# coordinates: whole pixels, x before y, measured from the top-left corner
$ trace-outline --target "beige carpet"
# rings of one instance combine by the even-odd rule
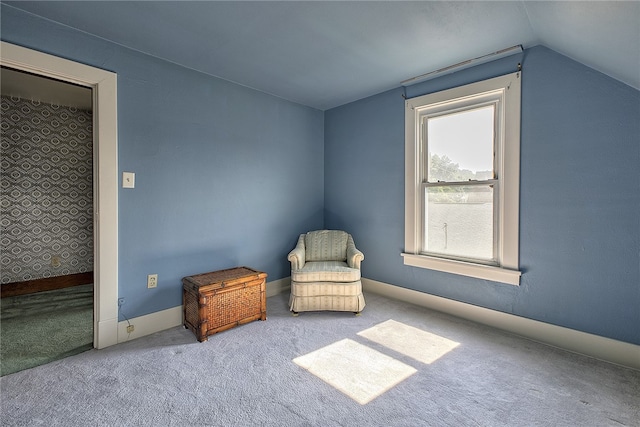
[[[287,309],[288,295],[281,294],[267,299],[268,320],[246,324],[212,336],[200,344],[189,330],[178,327],[101,350],[93,350],[0,378],[0,425],[5,426],[225,426],[357,426],[410,427],[419,426],[581,426],[640,426],[640,372],[624,368],[532,342],[484,326],[372,294],[366,294],[367,306],[359,318],[350,313],[303,313],[293,318]]]

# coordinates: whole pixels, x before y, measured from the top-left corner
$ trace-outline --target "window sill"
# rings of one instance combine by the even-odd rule
[[[416,267],[430,269],[455,274],[498,282],[512,285],[519,286],[521,272],[516,270],[511,270],[499,267],[489,266],[459,261],[406,253],[402,253],[404,260],[404,264]]]

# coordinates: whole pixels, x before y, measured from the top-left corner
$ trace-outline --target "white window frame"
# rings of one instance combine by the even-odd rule
[[[514,73],[443,91],[406,100],[405,105],[405,250],[402,254],[405,265],[430,269],[519,286],[521,273],[519,269],[519,196],[520,148],[521,71]],[[497,238],[497,265],[438,257],[422,252],[424,234],[422,225],[423,219],[425,166],[424,143],[422,122],[426,116],[436,110],[443,111],[448,107],[482,105],[488,94],[499,99],[500,108],[496,109],[497,118],[495,170],[498,176],[496,216]]]

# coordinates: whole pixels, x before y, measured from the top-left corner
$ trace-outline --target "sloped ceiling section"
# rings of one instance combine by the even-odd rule
[[[640,2],[544,2],[515,1],[499,2],[420,1],[416,2],[307,2],[236,1],[186,2],[167,1],[117,2],[9,2],[4,4],[47,18],[139,51],[215,76],[321,110],[337,106],[399,86],[403,80],[519,44],[527,48],[541,43],[639,90],[640,83]]]

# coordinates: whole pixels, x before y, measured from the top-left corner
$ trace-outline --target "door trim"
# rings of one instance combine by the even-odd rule
[[[118,301],[118,182],[117,149],[117,74],[5,42],[1,42],[0,55],[0,63],[5,66],[43,76],[53,78],[91,88],[93,96],[94,193],[94,348],[103,348],[117,343]]]

